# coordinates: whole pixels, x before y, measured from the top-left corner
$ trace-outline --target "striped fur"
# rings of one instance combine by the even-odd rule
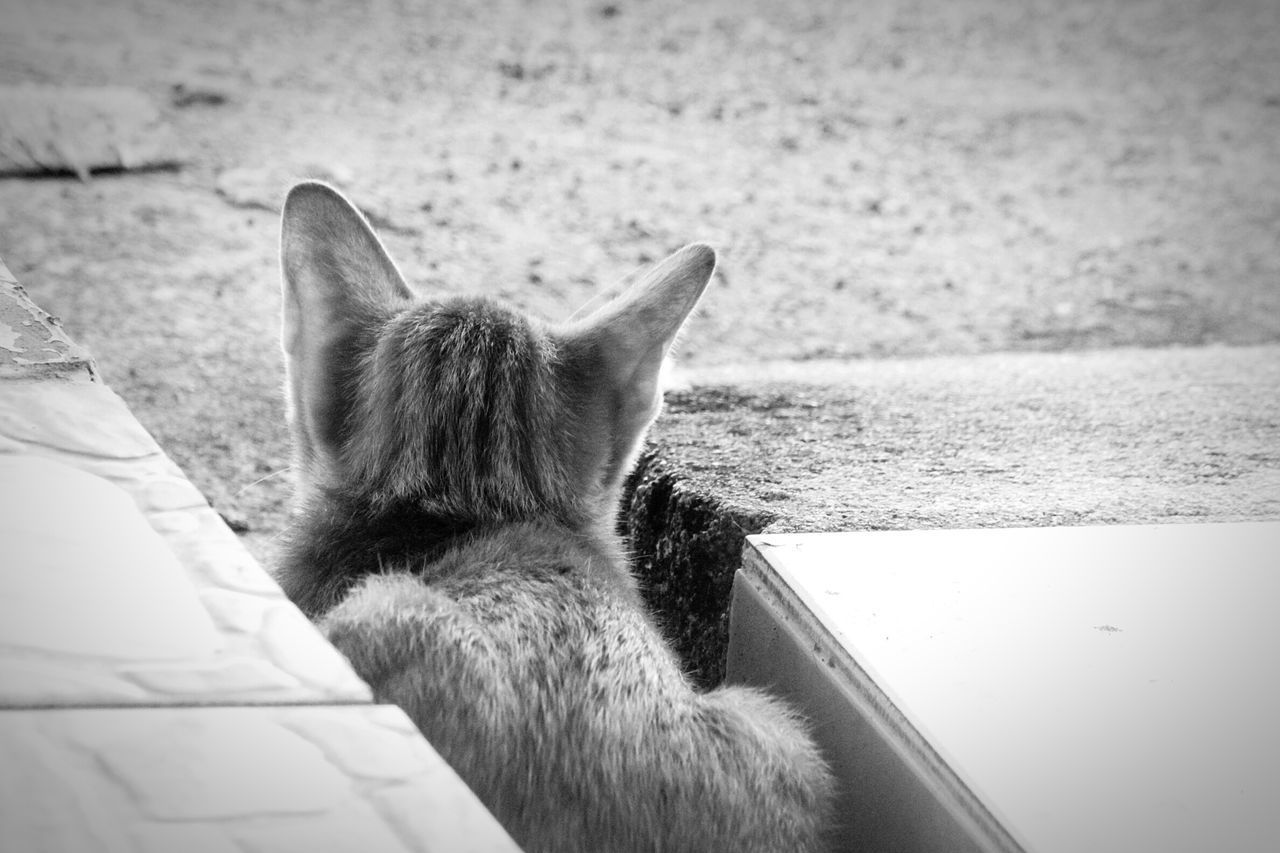
[[[360,358],[359,373],[365,380],[354,389],[355,404],[343,449],[345,465],[362,493],[377,495],[384,501],[415,499],[431,501],[440,511],[478,515],[484,522],[547,513],[564,514],[574,502],[562,460],[571,454],[571,434],[558,428],[564,408],[556,375],[559,348],[550,335],[509,311],[479,299],[421,304],[385,321]]]
[[[286,199],[282,236],[287,397],[299,476],[296,517],[278,573],[286,593],[321,626],[383,701],[397,702],[527,851],[815,851],[819,845],[832,782],[800,718],[762,692],[736,687],[695,693],[643,607],[613,528],[619,489],[660,403],[658,372],[672,341],[711,276],[715,254],[693,245],[665,260],[626,293],[581,321],[552,327],[485,300],[416,301],[362,217],[331,188],[306,182]]]

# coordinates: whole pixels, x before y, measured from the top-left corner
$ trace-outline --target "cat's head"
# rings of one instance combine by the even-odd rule
[[[624,293],[583,318],[552,326],[482,298],[416,298],[364,218],[338,192],[322,183],[296,185],[285,201],[282,227],[283,341],[287,370],[287,401],[302,494],[338,490],[375,504],[419,503],[435,511],[483,522],[554,515],[570,523],[611,519],[620,487],[661,404],[660,370],[676,336],[712,276],[716,254],[706,245],[687,246],[652,268]]]

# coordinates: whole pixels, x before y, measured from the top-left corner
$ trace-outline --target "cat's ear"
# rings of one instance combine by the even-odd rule
[[[334,189],[320,182],[299,183],[288,193],[282,210],[281,263],[283,286],[282,343],[286,361],[289,409],[297,448],[303,463],[335,457],[350,395],[344,393],[342,375],[353,354],[350,343],[363,322],[409,302],[413,297],[390,257],[360,212]]]
[[[567,331],[575,350],[586,354],[595,398],[605,403],[605,417],[611,441],[605,475],[609,481],[624,473],[645,431],[659,411],[661,403],[660,375],[663,363],[679,331],[697,303],[713,273],[716,262],[715,250],[703,243],[683,247],[641,276],[629,289],[582,320],[575,321]]]

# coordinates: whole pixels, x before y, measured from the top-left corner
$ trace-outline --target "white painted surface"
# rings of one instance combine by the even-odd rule
[[[177,558],[150,526],[127,493],[104,479],[61,463],[32,456],[4,456],[0,463],[0,536],[3,541],[3,593],[0,597],[0,648],[13,647],[104,658],[172,660],[212,656],[224,643],[189,583]]]
[[[86,850],[137,853],[312,853],[520,853],[515,843],[396,706],[298,706],[66,708],[55,711],[6,710],[0,713],[0,850],[27,853],[79,853]]]
[[[252,559],[199,494],[155,448],[142,459],[80,452],[57,452],[54,457],[0,451],[0,707],[369,702],[370,690]],[[146,443],[152,441],[113,394],[86,396],[79,420],[116,421],[109,432],[124,433],[130,425]],[[42,409],[35,394],[27,406],[8,407],[8,423]],[[156,492],[194,496],[182,509],[157,496]],[[66,383],[72,389],[106,389],[87,383]],[[85,463],[109,473],[100,476],[76,465]],[[0,410],[15,402],[8,386]]]
[[[1030,851],[1259,851],[1280,849],[1280,522],[756,536],[751,541],[770,566],[997,818]]]

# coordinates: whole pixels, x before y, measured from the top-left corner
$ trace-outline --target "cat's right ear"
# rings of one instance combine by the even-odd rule
[[[645,432],[661,406],[660,372],[664,361],[682,325],[693,310],[714,272],[716,253],[706,244],[692,244],[679,250],[642,275],[632,287],[585,318],[574,320],[565,328],[565,341],[583,367],[582,383],[592,388],[594,404],[583,414],[592,434],[606,437],[602,482],[615,486],[631,467]]]
[[[282,211],[281,264],[283,285],[282,342],[286,362],[288,407],[298,453],[303,463],[332,460],[338,452],[341,426],[349,400],[339,381],[354,333],[373,316],[408,303],[413,297],[391,258],[360,212],[331,186],[317,182],[298,183],[287,195]]]

